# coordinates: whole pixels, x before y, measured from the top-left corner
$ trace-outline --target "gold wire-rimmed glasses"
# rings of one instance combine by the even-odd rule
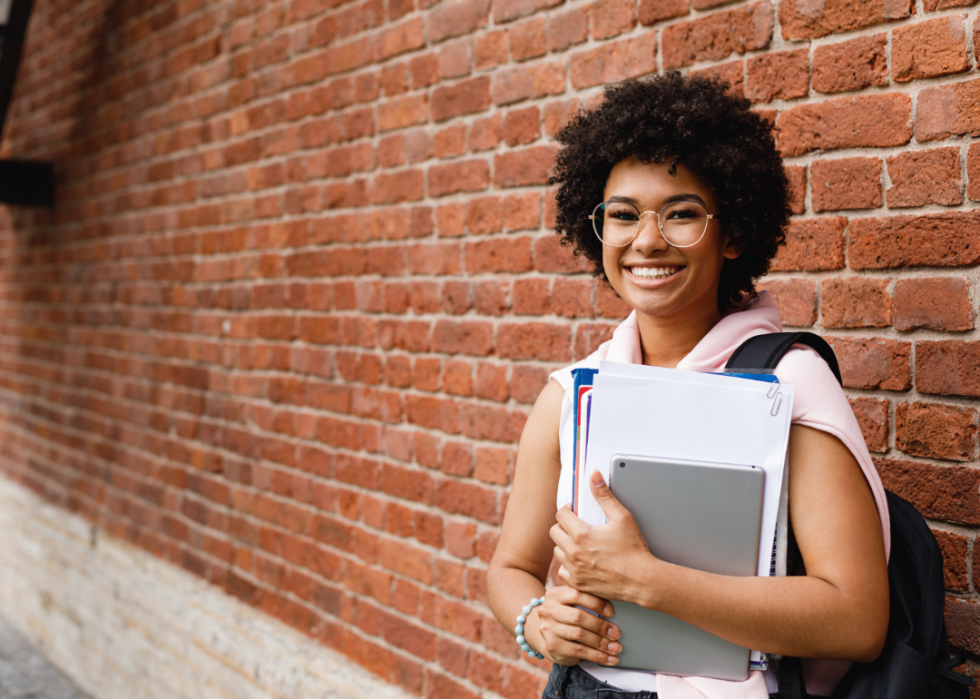
[[[657,217],[658,227],[664,239],[673,247],[682,248],[694,246],[702,239],[707,227],[709,220],[721,218],[716,215],[708,214],[703,204],[696,201],[676,201],[665,204],[659,212],[651,211],[640,212],[638,208],[628,201],[614,199],[598,204],[590,217],[595,233],[603,244],[613,247],[623,247],[632,243],[640,231],[643,216],[650,213]]]

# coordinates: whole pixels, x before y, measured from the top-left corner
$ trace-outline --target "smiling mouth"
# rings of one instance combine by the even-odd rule
[[[668,267],[627,267],[627,270],[633,275],[640,278],[649,279],[661,279],[669,277],[675,274],[683,268],[679,266],[670,266]]]

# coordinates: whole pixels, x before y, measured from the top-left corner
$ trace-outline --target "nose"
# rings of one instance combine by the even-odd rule
[[[664,238],[659,226],[659,214],[654,211],[647,211],[640,214],[638,222],[638,231],[632,243],[632,247],[639,253],[646,255],[654,251],[669,249],[669,244]],[[649,213],[649,224],[644,220]]]

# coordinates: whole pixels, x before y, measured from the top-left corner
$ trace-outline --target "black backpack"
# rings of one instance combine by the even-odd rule
[[[968,699],[976,679],[954,672],[953,668],[965,663],[965,657],[951,658],[944,617],[945,595],[942,554],[933,534],[915,507],[893,493],[886,491],[891,527],[891,550],[888,568],[890,591],[890,617],[885,646],[878,659],[870,663],[856,663],[840,682],[833,695],[834,699]],[[830,367],[838,381],[842,383],[837,358],[828,343],[811,332],[765,334],[751,338],[737,348],[725,368],[746,372],[755,369],[773,369],[794,343],[806,345],[817,351]],[[780,699],[801,699],[806,696],[799,659],[783,657],[780,661]]]

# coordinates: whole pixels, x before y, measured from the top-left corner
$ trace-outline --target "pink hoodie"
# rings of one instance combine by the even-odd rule
[[[886,554],[890,551],[890,527],[884,489],[872,461],[859,426],[846,397],[829,368],[815,351],[797,345],[780,362],[775,372],[781,383],[796,386],[792,423],[820,429],[837,437],[852,453],[859,464],[871,488],[881,521]],[[759,334],[781,331],[781,319],[775,304],[768,292],[761,292],[756,300],[745,299],[738,310],[722,318],[678,365],[677,369],[704,372],[721,370],[735,349],[745,340]],[[601,680],[628,690],[657,691],[661,699],[767,699],[768,691],[762,673],[754,672],[743,682],[659,675],[654,686],[653,675],[586,664],[582,667]],[[635,311],[616,328],[612,338],[584,360],[551,374],[565,391],[560,429],[562,476],[559,484],[558,507],[562,507],[570,498],[571,440],[573,368],[598,366],[602,360],[642,364],[642,353]],[[808,694],[829,696],[851,665],[848,661],[803,659]]]

